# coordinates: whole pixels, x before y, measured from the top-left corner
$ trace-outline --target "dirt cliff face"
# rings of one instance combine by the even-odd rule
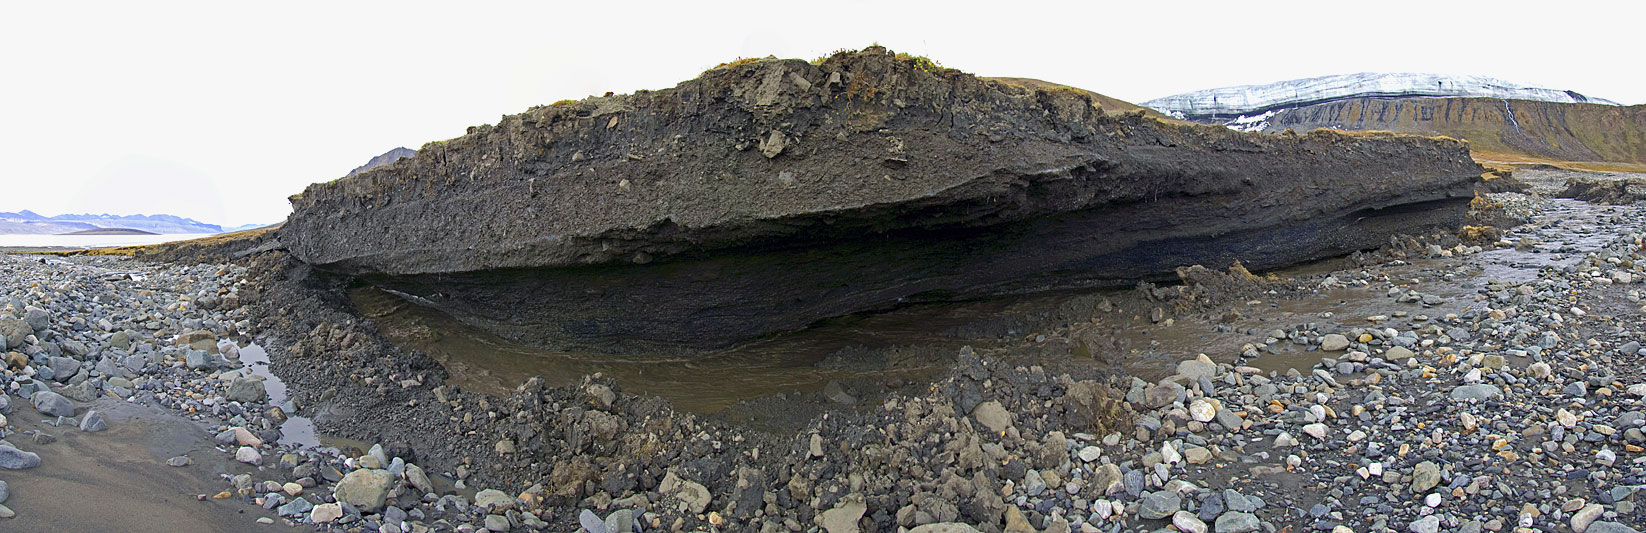
[[[1458,224],[1480,170],[1461,141],[1381,134],[1257,135],[1215,127],[1164,123],[1135,113],[1107,114],[1084,92],[1025,88],[985,80],[872,47],[828,58],[816,65],[797,60],[764,60],[720,67],[670,89],[537,107],[454,140],[426,145],[412,158],[309,189],[293,199],[295,209],[279,239],[309,264],[365,278],[518,341],[600,348],[646,345],[718,346],[831,316],[911,302],[1129,282],[1193,263],[1221,265],[1237,259],[1261,269],[1378,245],[1392,233]]]
[[[1442,135],[1468,140],[1476,150],[1486,153],[1522,155],[1565,161],[1646,163],[1646,105],[1620,106],[1580,103],[1564,103],[1484,98],[1367,98],[1346,99],[1281,110],[1268,120],[1269,126],[1265,131],[1273,133],[1285,130],[1306,131],[1318,128],[1330,128],[1360,131],[1375,130],[1432,135]]]

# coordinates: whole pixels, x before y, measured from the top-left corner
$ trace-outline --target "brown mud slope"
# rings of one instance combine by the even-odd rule
[[[1468,140],[1475,151],[1485,154],[1481,159],[1494,159],[1491,154],[1506,154],[1561,161],[1646,164],[1646,105],[1620,106],[1580,103],[1562,103],[1486,98],[1409,98],[1367,97],[1338,100],[1282,110],[1269,120],[1268,132],[1305,131],[1321,128],[1367,131],[1371,130],[1447,136]]]
[[[1377,246],[1394,234],[1458,227],[1481,171],[1461,141],[1387,134],[1264,135],[1148,119],[1138,112],[1107,115],[1083,92],[1024,88],[982,79],[876,47],[810,62],[770,59],[717,68],[671,89],[538,107],[449,141],[428,144],[414,157],[304,191],[277,240],[310,265],[366,279],[515,341],[545,346],[614,349],[679,346],[714,347],[806,325],[818,319],[912,302],[1130,283],[1190,264],[1225,266],[1237,259],[1254,268],[1270,268]]]

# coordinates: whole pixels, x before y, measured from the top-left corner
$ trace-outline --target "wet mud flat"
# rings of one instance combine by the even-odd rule
[[[85,433],[71,423],[54,427],[55,418],[24,407],[8,415],[11,428],[31,428],[12,433],[7,439],[22,442],[41,442],[32,433],[49,434],[54,442],[28,448],[38,454],[44,467],[6,472],[0,479],[8,483],[11,496],[5,503],[18,515],[1,523],[7,531],[75,531],[222,532],[242,531],[254,525],[246,507],[238,502],[198,498],[219,491],[225,476],[239,469],[231,456],[219,451],[206,427],[164,409],[134,405],[111,398],[87,404],[87,409],[102,413],[111,429],[101,432]],[[189,457],[192,463],[186,467],[170,467],[166,462],[173,457]]]

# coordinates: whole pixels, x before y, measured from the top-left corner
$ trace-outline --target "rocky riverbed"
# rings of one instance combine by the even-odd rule
[[[258,526],[371,531],[1002,531],[1557,531],[1636,532],[1646,516],[1637,506],[1646,476],[1646,379],[1642,258],[1646,209],[1504,193],[1489,197],[1503,219],[1528,223],[1464,245],[1451,235],[1396,240],[1382,250],[1265,276],[1184,268],[1180,283],[1071,298],[1083,303],[962,347],[929,386],[851,391],[852,402],[834,401],[797,431],[760,430],[724,417],[679,412],[658,397],[627,394],[621,382],[596,374],[556,387],[529,378],[506,395],[461,390],[433,357],[396,346],[349,306],[346,283],[271,251],[234,264],[143,263],[111,258],[0,257],[0,332],[7,346],[0,385],[0,526],[28,529],[102,524],[124,530],[244,531]],[[64,502],[91,496],[121,506],[118,514],[92,518]]]

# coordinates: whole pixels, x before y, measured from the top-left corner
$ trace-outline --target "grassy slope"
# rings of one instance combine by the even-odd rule
[[[211,247],[220,246],[235,241],[259,238],[280,226],[279,225],[230,233],[224,233],[196,239],[151,245],[115,247],[80,250],[29,252],[30,255],[72,256],[76,255],[97,256],[141,256],[186,247]]]

